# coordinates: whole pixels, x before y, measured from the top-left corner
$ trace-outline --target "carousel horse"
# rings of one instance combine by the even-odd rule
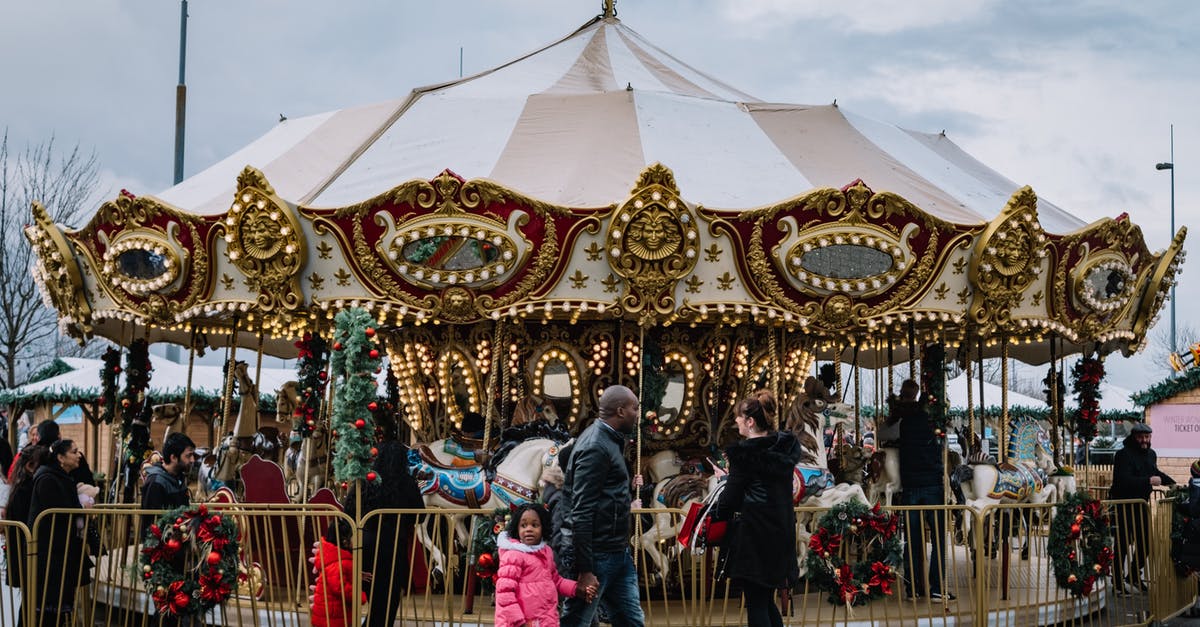
[[[853,408],[846,404],[838,402],[821,380],[810,376],[805,382],[803,392],[794,399],[786,411],[784,424],[796,435],[804,452],[801,464],[797,466],[793,494],[796,506],[807,508],[831,508],[850,501],[868,504],[865,493],[859,483],[837,483],[828,469],[828,460],[824,440],[824,423],[827,418],[833,428],[851,426]],[[806,572],[808,544],[812,534],[806,529],[814,517],[812,510],[797,513],[798,560],[801,576]]]
[[[300,438],[297,434],[293,434],[290,445],[285,453],[284,468],[285,481],[289,495],[297,497],[301,494],[303,486],[307,485],[307,493],[311,495],[324,486],[328,475],[329,461],[329,443],[326,427],[319,424],[308,438]]]
[[[957,481],[961,486],[965,505],[979,512],[989,506],[1004,503],[1029,503],[1033,504],[1054,503],[1058,494],[1057,483],[1050,480],[1050,474],[1055,471],[1048,434],[1036,420],[1017,420],[1012,425],[1012,432],[1008,444],[1009,462],[996,464],[982,456],[980,451],[974,450],[968,459],[968,463],[955,471]],[[1028,523],[1027,516],[1021,516],[1021,523]],[[1022,554],[1023,558],[1029,554],[1027,545]],[[1000,536],[1008,536],[1010,531],[1001,531]],[[995,541],[988,544],[994,552]]]
[[[687,510],[693,503],[702,501],[716,487],[717,479],[713,473],[707,470],[703,461],[697,460],[685,461],[675,451],[665,450],[648,457],[643,466],[643,474],[653,486],[651,500],[645,505],[652,509]],[[667,542],[668,550],[673,553],[678,548],[676,543],[668,542],[677,537],[684,519],[670,512],[652,513],[652,523],[639,538],[639,544],[654,567],[649,576],[657,582],[666,577],[668,555],[661,550],[662,543]]]
[[[180,427],[179,420],[182,415],[182,409],[180,405],[176,403],[166,403],[164,404],[154,405],[152,409],[152,421],[163,423],[166,427],[163,436],[164,441],[173,429]]]
[[[432,453],[439,449],[432,446],[420,446],[409,450],[408,457],[410,471],[422,493],[426,507],[446,509],[494,509],[498,507],[512,507],[537,501],[539,482],[544,469],[557,463],[557,455],[563,444],[552,439],[536,438],[521,443],[496,465],[494,480],[488,481],[483,466],[475,463],[465,464],[463,457],[455,456],[446,463]],[[425,525],[417,525],[415,536],[429,552],[429,559],[436,577],[445,574],[445,556],[430,536]],[[451,521],[455,539],[465,546],[469,540],[468,530],[462,519],[464,515],[451,515]],[[444,451],[451,446],[449,442],[443,441],[440,450]],[[450,447],[457,452],[469,453]]]
[[[899,449],[893,446],[882,446],[871,457],[868,466],[867,484],[868,488],[867,494],[869,503],[879,503],[885,506],[892,506],[894,495],[902,489],[899,471]],[[879,500],[882,495],[883,501]]]
[[[238,361],[233,366],[232,373],[240,399],[238,415],[232,433],[223,438],[219,447],[213,479],[224,484],[230,483],[236,479],[240,468],[253,455],[254,437],[258,430],[258,399],[257,388],[248,373],[246,362]]]
[[[837,483],[863,484],[865,470],[872,457],[862,446],[845,443],[837,447],[837,463],[834,475]]]

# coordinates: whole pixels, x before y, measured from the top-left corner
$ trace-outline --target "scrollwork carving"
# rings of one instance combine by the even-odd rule
[[[238,189],[225,221],[225,237],[230,261],[245,275],[248,287],[257,293],[257,305],[263,312],[296,311],[305,302],[300,286],[300,272],[306,260],[304,236],[296,216],[284,201],[278,197],[261,172],[254,168],[247,166],[238,179]]]

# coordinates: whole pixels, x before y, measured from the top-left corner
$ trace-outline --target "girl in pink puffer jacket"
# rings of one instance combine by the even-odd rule
[[[594,598],[595,588],[578,586],[576,581],[560,577],[556,569],[553,551],[543,540],[543,531],[550,529],[550,515],[541,504],[528,504],[519,507],[512,515],[506,528],[496,539],[500,560],[496,581],[495,614],[495,627],[559,627],[558,594]]]

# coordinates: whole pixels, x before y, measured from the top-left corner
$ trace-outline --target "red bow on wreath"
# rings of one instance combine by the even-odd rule
[[[875,561],[871,567],[873,577],[868,582],[869,586],[879,589],[882,594],[887,595],[892,595],[891,586],[896,577],[889,566],[879,561]]]
[[[177,581],[170,584],[168,588],[159,588],[151,595],[154,601],[157,609],[161,612],[166,612],[172,614],[179,614],[190,602],[191,596],[183,591],[184,581]]]
[[[224,576],[215,569],[210,569],[207,574],[202,575],[199,581],[200,589],[200,596],[202,600],[214,604],[222,603],[231,594],[232,590],[231,586],[224,581]]]
[[[840,546],[841,540],[841,536],[837,534],[829,534],[823,529],[817,531],[812,537],[810,541],[810,549],[823,557],[836,553]]]

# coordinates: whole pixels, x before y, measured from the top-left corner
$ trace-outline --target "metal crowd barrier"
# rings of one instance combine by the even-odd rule
[[[1029,625],[1055,623],[1067,625],[1135,625],[1168,619],[1188,608],[1196,596],[1196,580],[1177,576],[1170,558],[1170,534],[1174,502],[1157,494],[1152,501],[1112,501],[1115,559],[1120,573],[1132,586],[1127,595],[1110,576],[1089,596],[1074,599],[1055,584],[1047,545],[1053,505],[999,505],[978,512],[958,506],[888,508],[903,520],[922,521],[904,550],[907,559],[920,547],[928,558],[929,540],[942,531],[946,539],[943,590],[958,599],[907,598],[907,593],[924,585],[930,570],[912,573],[900,566],[894,594],[848,610],[832,603],[806,579],[780,598],[786,625],[915,624]],[[334,508],[296,505],[208,504],[210,511],[233,517],[241,533],[241,581],[232,599],[191,624],[292,626],[311,625],[312,545],[324,536],[351,554],[346,624],[399,625],[492,625],[494,615],[491,580],[479,576],[480,564],[471,544],[454,541],[492,513],[478,510],[384,510],[367,513],[359,523]],[[22,587],[0,586],[0,625],[15,625],[17,612],[24,612],[24,625],[35,625],[34,603],[22,603],[60,585],[73,588],[73,624],[129,626],[190,624],[160,619],[143,584],[139,564],[141,517],[160,513],[132,507],[105,506],[82,511],[87,527],[97,530],[102,548],[86,585],[75,586],[74,572],[44,572],[38,565],[52,547],[37,546],[38,531],[53,532],[59,519],[48,512],[30,529],[19,523],[0,521],[5,546],[14,538],[25,541],[24,557],[29,567]],[[713,580],[715,553],[684,550],[672,534],[682,521],[684,511],[672,509],[634,510],[643,519],[642,534],[633,544],[647,624],[694,627],[744,624],[745,609],[735,583]],[[798,519],[809,533],[826,510],[799,508]],[[413,519],[423,541],[405,538],[406,521]],[[861,558],[862,550],[847,544],[841,548],[851,560]],[[11,565],[5,553],[0,581],[6,582]],[[798,550],[807,546],[807,532],[798,533]]]

